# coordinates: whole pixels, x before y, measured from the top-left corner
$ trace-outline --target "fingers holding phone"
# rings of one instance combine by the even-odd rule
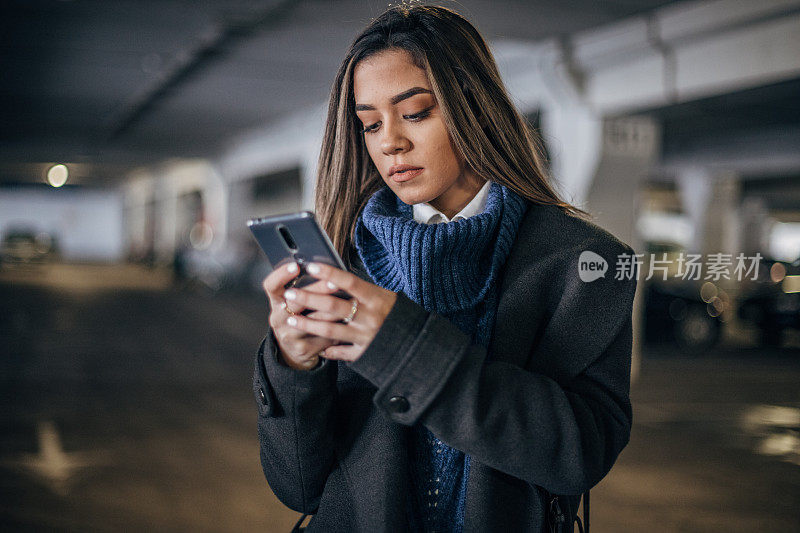
[[[286,302],[285,291],[294,279],[295,288],[312,293],[329,294],[347,300],[351,296],[342,290],[328,288],[327,283],[307,274],[301,266],[310,261],[327,264],[342,269],[346,267],[327,234],[310,211],[301,211],[247,220],[247,225],[272,266],[274,270],[264,281],[264,288],[270,300],[270,323],[278,340],[284,361],[291,366],[301,366],[307,369],[313,368],[318,360],[320,351],[339,342],[288,325],[287,320],[292,314],[315,319],[315,323],[342,321],[342,315],[332,315],[330,308],[326,311],[305,307],[297,301]]]
[[[309,370],[315,367],[319,361],[319,352],[330,346],[337,344],[335,341],[307,333],[288,326],[285,320],[292,314],[300,314],[308,309],[294,302],[287,305],[284,295],[286,286],[301,273],[297,263],[289,263],[276,269],[265,278],[263,286],[269,300],[271,311],[269,317],[269,323],[274,333],[284,362],[290,367],[303,370]],[[330,293],[335,291],[328,288],[325,283],[318,281],[304,287],[304,290],[310,290],[315,292]],[[307,316],[320,320],[337,319],[340,317],[326,317],[327,313],[319,311],[314,311]]]

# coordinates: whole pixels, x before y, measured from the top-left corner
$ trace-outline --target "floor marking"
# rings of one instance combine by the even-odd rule
[[[104,452],[68,452],[64,451],[59,434],[53,422],[48,420],[37,423],[37,436],[39,451],[35,454],[24,454],[17,459],[1,461],[2,466],[20,471],[32,475],[41,481],[56,493],[63,495],[69,492],[70,483],[81,469],[110,463],[109,454]]]

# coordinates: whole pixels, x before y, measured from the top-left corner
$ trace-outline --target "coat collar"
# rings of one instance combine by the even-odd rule
[[[491,358],[495,361],[503,361],[525,368],[529,353],[528,347],[532,344],[535,333],[531,327],[528,333],[520,331],[518,314],[523,313],[529,316],[531,325],[540,322],[528,314],[543,309],[543,305],[532,309],[527,297],[527,291],[522,290],[523,276],[527,268],[536,263],[538,248],[535,244],[538,239],[537,233],[541,228],[538,222],[547,206],[530,203],[521,223],[515,240],[506,262],[499,275],[500,291],[496,318],[488,349]]]

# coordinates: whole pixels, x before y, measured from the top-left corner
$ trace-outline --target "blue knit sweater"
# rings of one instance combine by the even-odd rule
[[[401,291],[427,310],[445,316],[477,343],[488,348],[497,306],[498,274],[509,253],[526,208],[525,200],[509,189],[497,183],[491,183],[484,211],[468,218],[440,224],[426,225],[414,221],[412,207],[404,203],[387,187],[380,189],[368,201],[356,223],[355,245],[367,272],[377,285],[396,292]],[[421,424],[415,424],[409,452],[412,480],[415,490],[408,513],[414,531],[461,532],[463,528],[467,481],[469,472],[469,455],[447,445]]]

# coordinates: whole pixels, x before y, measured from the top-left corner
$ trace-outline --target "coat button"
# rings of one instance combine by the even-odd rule
[[[266,405],[268,403],[267,400],[265,392],[262,386],[259,389],[259,396],[262,403],[262,404]]]
[[[405,397],[397,395],[390,398],[388,404],[389,410],[396,413],[402,413],[408,411],[410,407],[408,400]]]

